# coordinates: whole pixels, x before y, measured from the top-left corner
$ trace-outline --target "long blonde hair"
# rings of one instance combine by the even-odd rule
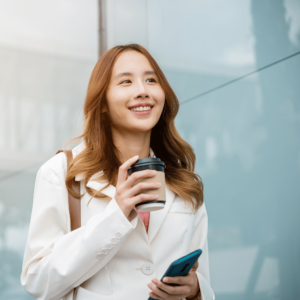
[[[152,129],[151,135],[150,146],[153,150],[156,156],[160,158],[166,164],[165,175],[166,183],[169,188],[183,199],[192,205],[194,210],[198,210],[201,206],[203,202],[203,184],[200,176],[194,172],[196,158],[192,147],[185,141],[180,136],[175,126],[174,121],[179,109],[179,102],[175,94],[159,66],[154,59],[145,48],[137,44],[115,46],[102,55],[96,64],[91,75],[84,104],[84,133],[71,141],[84,139],[86,148],[76,156],[67,171],[66,182],[67,189],[74,197],[79,198],[83,196],[75,193],[72,188],[72,179],[80,173],[84,173],[84,183],[86,191],[93,197],[98,198],[104,198],[107,196],[100,192],[110,185],[116,186],[117,182],[118,170],[121,164],[119,151],[114,145],[111,132],[111,122],[107,113],[102,111],[102,108],[107,107],[106,93],[112,72],[113,67],[119,54],[125,51],[132,50],[141,53],[146,57],[157,74],[159,82],[165,93],[165,106],[158,122]],[[91,177],[99,171],[103,171],[101,177],[96,179],[104,179],[109,182],[102,190],[96,191],[86,186]]]

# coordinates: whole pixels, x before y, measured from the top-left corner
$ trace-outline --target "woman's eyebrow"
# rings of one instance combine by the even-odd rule
[[[129,72],[123,72],[118,74],[113,78],[116,79],[123,76],[132,76],[133,74]],[[145,75],[156,75],[156,72],[151,70],[147,70],[149,71],[145,71],[144,74]]]

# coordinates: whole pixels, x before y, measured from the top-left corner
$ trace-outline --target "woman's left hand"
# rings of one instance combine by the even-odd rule
[[[179,286],[171,286],[164,283],[159,280],[155,279],[152,280],[152,283],[148,283],[148,287],[152,290],[149,294],[152,298],[162,300],[180,300],[184,298],[188,298],[192,299],[191,296],[196,296],[199,289],[199,285],[198,280],[196,273],[199,263],[197,261],[190,271],[187,276],[165,277],[163,281],[169,283],[179,284]]]

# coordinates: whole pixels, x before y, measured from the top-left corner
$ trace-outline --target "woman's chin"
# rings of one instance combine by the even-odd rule
[[[148,131],[152,129],[155,125],[157,122],[151,118],[152,119],[144,120],[132,120],[131,118],[130,122],[128,119],[128,127],[126,128],[130,128],[134,130],[144,131]]]
[[[148,125],[150,124],[144,125],[140,124],[136,124],[132,126],[131,129],[132,132],[139,133],[145,132],[145,133],[152,130],[152,128],[156,125],[150,126]]]

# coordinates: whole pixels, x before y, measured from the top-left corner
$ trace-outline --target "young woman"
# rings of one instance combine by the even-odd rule
[[[73,161],[68,168],[65,153],[59,153],[46,162],[38,171],[34,193],[33,207],[21,278],[21,282],[26,291],[36,299],[117,300],[143,300],[150,296],[155,299],[214,299],[214,294],[210,286],[207,238],[207,215],[203,199],[203,188],[201,178],[194,173],[195,155],[191,146],[182,139],[175,128],[174,121],[179,109],[179,102],[159,66],[145,48],[136,44],[113,47],[99,59],[91,75],[84,105],[84,133],[77,139],[82,142],[72,149]],[[165,163],[166,193],[166,204],[164,209],[147,213],[137,213],[135,205],[146,200],[156,200],[157,196],[139,193],[144,189],[159,189],[158,183],[136,183],[139,179],[154,176],[155,171],[146,170],[127,175],[128,168],[140,158],[150,157],[158,157]],[[175,287],[159,281],[172,261],[200,248],[203,252],[198,261],[187,276],[168,278],[168,283],[179,284]],[[71,232],[68,202],[68,192],[81,200],[81,227]],[[80,182],[80,196],[71,188],[75,177],[75,182]]]

